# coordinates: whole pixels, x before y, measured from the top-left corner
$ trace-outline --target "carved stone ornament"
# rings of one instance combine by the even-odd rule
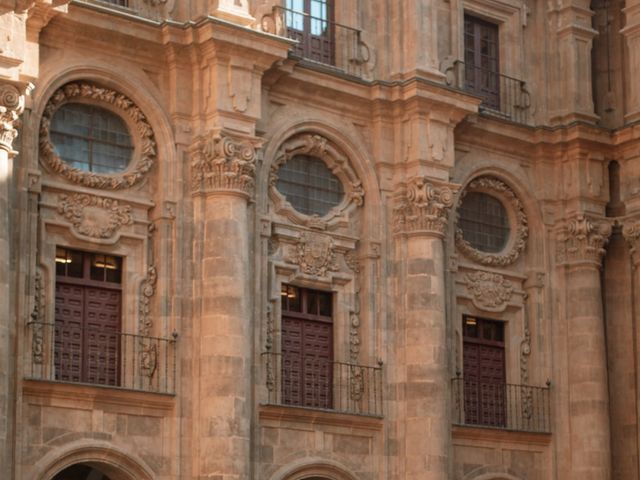
[[[509,215],[511,229],[510,238],[503,252],[493,253],[483,252],[474,248],[471,244],[464,239],[462,230],[456,225],[455,238],[456,246],[466,257],[480,264],[492,266],[505,266],[514,263],[525,249],[528,236],[528,221],[521,202],[513,190],[505,183],[494,177],[485,176],[472,180],[462,193],[458,203],[459,208],[466,193],[471,192],[480,192],[489,194],[499,199],[507,210]]]
[[[631,224],[624,224],[622,231],[623,235],[629,245],[631,256],[633,260],[636,267],[640,264],[640,223],[635,223]]]
[[[320,276],[326,276],[328,271],[338,271],[339,269],[336,262],[333,239],[328,235],[317,233],[311,233],[303,232],[298,240],[294,262],[298,264],[302,272],[309,275]]]
[[[364,202],[364,190],[361,182],[352,167],[347,157],[338,146],[328,139],[318,134],[310,133],[300,133],[290,138],[281,145],[271,166],[269,180],[269,196],[274,203],[276,212],[283,215],[296,224],[308,226],[312,228],[325,229],[327,224],[333,219],[356,207],[361,207]],[[341,181],[345,193],[342,202],[321,218],[317,216],[309,216],[295,210],[281,193],[276,188],[279,168],[296,155],[308,155],[322,160],[336,177]]]
[[[87,194],[74,194],[59,196],[58,213],[71,223],[74,230],[79,234],[94,238],[111,238],[123,225],[132,225],[131,206],[122,204],[116,200]]]
[[[192,163],[192,190],[199,193],[221,191],[231,191],[240,193],[249,197],[253,196],[255,184],[256,164],[256,149],[259,145],[259,141],[255,138],[234,136],[229,134],[221,129],[215,129],[209,133],[207,137],[201,140],[197,146]]]
[[[407,182],[406,186],[397,197],[397,205],[394,209],[394,232],[399,233],[425,233],[443,236],[446,228],[449,210],[453,204],[453,197],[457,189],[454,185],[432,181],[425,177],[415,177]]]
[[[607,243],[612,230],[612,226],[610,222],[602,220],[591,219],[580,213],[567,222],[566,228],[557,242],[557,255],[556,259],[559,264],[584,263],[592,263],[599,266],[606,251],[604,247]]]
[[[38,269],[35,274],[34,285],[35,294],[34,295],[34,306],[31,314],[32,332],[32,346],[31,353],[34,364],[42,364],[44,359],[44,338],[45,302],[45,292],[41,273]]]
[[[13,152],[12,146],[14,140],[18,134],[16,127],[19,117],[24,110],[25,100],[25,93],[31,89],[30,87],[22,88],[12,82],[10,83],[0,80],[0,148]]]
[[[40,125],[40,160],[54,172],[64,177],[70,181],[87,187],[116,190],[128,188],[140,182],[151,169],[156,161],[157,155],[155,138],[151,127],[142,111],[128,97],[111,89],[86,82],[71,82],[60,88],[53,94],[45,108]],[[129,120],[134,126],[131,132],[135,147],[133,157],[127,169],[121,173],[105,174],[100,174],[73,167],[60,158],[56,152],[50,138],[50,124],[56,110],[66,103],[71,103],[77,101],[107,106]]]
[[[472,302],[478,309],[491,312],[501,312],[505,310],[508,302],[510,301],[513,291],[513,285],[510,281],[505,279],[502,275],[488,272],[476,272],[466,274],[467,289],[472,296]]]

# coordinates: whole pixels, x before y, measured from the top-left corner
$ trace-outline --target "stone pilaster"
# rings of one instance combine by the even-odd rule
[[[550,23],[556,26],[555,35],[555,65],[553,74],[558,87],[552,95],[551,102],[552,115],[551,123],[567,123],[578,120],[594,122],[597,118],[594,112],[592,89],[591,50],[593,39],[597,32],[591,26],[592,13],[589,0],[558,0],[553,2],[547,2],[551,7],[549,11]]]
[[[397,299],[402,299],[401,317],[396,320],[397,336],[401,343],[399,350],[404,353],[398,359],[397,394],[399,399],[398,406],[405,423],[398,428],[403,430],[401,457],[404,462],[397,478],[410,479],[442,480],[449,478],[450,424],[449,404],[450,400],[445,308],[445,266],[443,242],[448,216],[457,186],[423,177],[414,177],[401,187],[394,212],[394,223],[399,271]]]
[[[625,4],[623,11],[626,21],[625,27],[620,31],[624,38],[626,45],[625,53],[626,57],[622,63],[629,69],[627,77],[629,80],[625,83],[626,98],[626,106],[624,118],[626,123],[636,122],[640,117],[640,86],[637,81],[633,81],[640,75],[640,0],[628,0]]]
[[[32,86],[23,83],[4,80],[0,80],[0,251],[4,253],[0,258],[0,314],[0,478],[11,478],[11,440],[9,436],[9,423],[13,385],[12,378],[15,373],[13,346],[11,338],[16,327],[12,321],[9,299],[13,298],[11,287],[11,281],[10,260],[15,252],[11,245],[10,200],[10,183],[12,176],[12,158],[16,153],[13,148],[17,132],[16,128],[18,119],[24,108],[25,96]]]
[[[577,214],[567,222],[558,239],[557,262],[565,268],[567,304],[566,308],[568,335],[568,373],[571,464],[572,480],[609,480],[611,471],[610,428],[608,386],[605,337],[600,272],[601,263],[605,252],[604,248],[611,233],[611,224],[604,220],[591,218],[583,214]]]
[[[252,402],[251,390],[252,380],[252,337],[251,308],[249,290],[250,266],[248,214],[248,202],[254,194],[256,153],[257,141],[251,137],[234,135],[216,128],[197,144],[192,165],[192,186],[194,197],[194,222],[197,227],[194,254],[198,281],[194,293],[194,312],[200,321],[194,327],[194,361],[197,372],[194,396],[198,406],[194,416],[199,422],[194,428],[198,451],[197,478],[219,478],[243,480],[250,478],[250,425]]]

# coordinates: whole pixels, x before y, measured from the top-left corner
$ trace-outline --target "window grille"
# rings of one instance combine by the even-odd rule
[[[508,215],[506,210],[500,200],[488,194],[480,192],[468,192],[465,196],[459,209],[459,216],[458,225],[462,232],[463,238],[474,248],[483,252],[494,253],[502,251],[507,243],[510,231]]]
[[[296,155],[285,163],[278,171],[278,181],[276,187],[279,192],[284,195],[293,208],[303,214],[324,216],[333,208],[340,204],[344,196],[343,186],[338,178],[333,174],[322,160],[311,156],[303,155]]]

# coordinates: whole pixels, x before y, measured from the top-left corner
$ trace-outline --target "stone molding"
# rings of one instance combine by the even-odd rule
[[[58,213],[71,223],[72,228],[79,234],[93,238],[105,239],[113,237],[122,226],[131,225],[133,221],[131,213],[132,207],[126,204],[122,204],[118,200],[86,194],[75,194],[71,195],[59,195]]]
[[[558,264],[569,264],[589,263],[599,267],[606,252],[604,248],[608,241],[612,230],[612,223],[608,221],[587,216],[583,213],[578,213],[575,217],[568,220],[565,226],[559,235],[556,251],[556,260]]]
[[[42,271],[37,267],[34,278],[34,304],[32,312],[30,316],[33,324],[31,347],[31,352],[33,363],[39,365],[44,363],[44,328],[46,304],[45,292]]]
[[[426,234],[444,238],[447,222],[449,209],[453,206],[453,198],[459,186],[429,179],[428,177],[414,177],[402,186],[396,197],[397,204],[393,211],[393,223],[395,234]]]
[[[124,95],[113,90],[93,83],[84,82],[71,82],[56,90],[47,103],[42,116],[40,127],[40,160],[54,172],[74,183],[93,188],[117,190],[131,187],[142,181],[158,159],[155,137],[152,129],[141,109],[130,99]],[[130,130],[135,146],[133,156],[126,170],[120,173],[106,174],[100,174],[72,167],[57,155],[50,138],[50,126],[54,114],[62,105],[74,102],[80,102],[102,106],[109,110],[113,111],[134,126]]]
[[[337,218],[344,216],[351,208],[360,207],[364,204],[364,191],[362,184],[347,157],[335,143],[319,134],[306,132],[295,135],[284,142],[279,148],[269,172],[269,195],[275,206],[275,211],[294,223],[316,229],[323,230]],[[341,181],[344,191],[343,201],[322,217],[315,215],[310,216],[296,211],[281,193],[276,188],[279,168],[295,155],[308,155],[318,158],[323,161],[336,177]]]
[[[191,165],[192,171],[192,193],[197,194],[219,192],[235,192],[249,199],[253,197],[255,189],[257,150],[261,144],[260,140],[254,137],[234,135],[220,128],[212,130],[196,144]]]
[[[30,84],[5,80],[0,80],[0,148],[14,154],[13,143],[18,134],[17,127],[19,121],[19,117],[24,110],[25,104],[25,98],[34,86]]]
[[[491,312],[501,312],[505,310],[512,296],[514,288],[512,282],[506,279],[501,274],[479,271],[466,274],[466,287],[472,297],[473,306],[481,310]]]
[[[486,193],[497,198],[502,202],[508,213],[511,227],[510,238],[503,252],[493,253],[483,252],[476,249],[464,239],[462,230],[456,225],[455,236],[456,247],[468,258],[480,264],[491,266],[506,266],[514,263],[525,249],[528,236],[528,221],[522,203],[513,190],[501,180],[490,176],[482,176],[471,181],[460,196],[458,203],[458,209],[468,191]]]

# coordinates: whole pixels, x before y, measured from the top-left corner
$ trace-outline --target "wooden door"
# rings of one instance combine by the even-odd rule
[[[465,423],[469,424],[502,427],[506,426],[506,409],[505,358],[503,325],[498,322],[470,317],[465,317],[465,332],[463,348],[464,391]],[[468,326],[467,322],[477,322]]]
[[[289,292],[293,292],[299,298],[299,302],[283,303],[282,332],[282,399],[284,404],[320,408],[331,409],[333,405],[332,385],[333,381],[333,328],[330,313],[319,307],[319,303],[330,301],[331,293],[288,286]]]
[[[291,10],[285,14],[288,37],[296,40],[300,43],[293,49],[297,55],[322,63],[331,65],[335,64],[334,43],[335,35],[332,22],[333,14],[333,0],[287,0],[287,8]]]
[[[465,15],[464,26],[465,74],[465,89],[482,97],[486,106],[496,110],[500,109],[499,47],[498,38],[498,26],[473,16]]]

